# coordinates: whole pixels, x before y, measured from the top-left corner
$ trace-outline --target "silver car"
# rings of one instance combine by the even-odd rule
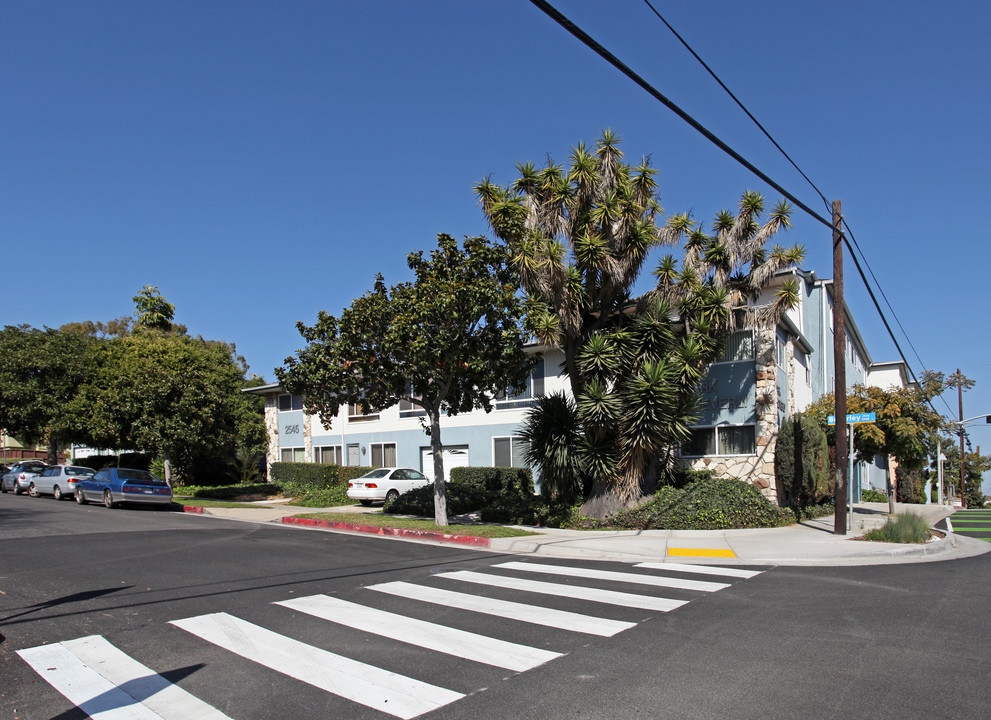
[[[28,491],[33,480],[37,476],[47,467],[46,463],[36,460],[27,460],[15,463],[7,473],[0,480],[0,492],[6,493],[11,490],[17,495]]]
[[[33,496],[44,495],[52,495],[56,500],[71,499],[74,495],[78,481],[93,477],[96,471],[88,467],[68,465],[54,465],[46,468],[41,474],[34,477],[27,491]]]

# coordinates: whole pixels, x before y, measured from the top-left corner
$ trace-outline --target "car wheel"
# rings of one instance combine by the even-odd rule
[[[109,490],[105,490],[103,497],[103,503],[106,508],[111,509],[115,508],[116,504],[113,500],[111,492]]]
[[[32,497],[38,497],[38,492],[36,486],[32,481],[29,486],[28,490],[28,494]]]
[[[0,493],[5,494],[8,492],[6,485],[4,484],[2,480],[0,480]]]
[[[392,489],[387,492],[385,499],[386,504],[393,502],[399,497],[399,493],[396,489]]]
[[[15,479],[13,486],[13,491],[14,495],[19,495],[23,492],[20,487],[17,481]]]
[[[86,505],[88,501],[81,490],[77,488],[75,492],[75,498],[76,502],[80,505]]]
[[[59,486],[55,485],[53,488],[53,496],[56,501],[60,501],[63,500],[63,495],[61,490]]]

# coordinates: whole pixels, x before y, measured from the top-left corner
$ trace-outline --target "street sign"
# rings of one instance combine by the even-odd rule
[[[872,412],[868,413],[846,414],[846,420],[847,424],[869,423],[876,422],[876,413]],[[827,418],[827,425],[835,425],[836,415],[829,415]]]

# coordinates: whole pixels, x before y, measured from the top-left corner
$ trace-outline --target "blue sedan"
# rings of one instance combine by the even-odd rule
[[[76,482],[75,501],[81,505],[91,502],[101,502],[108,508],[113,508],[122,503],[134,503],[164,505],[169,506],[172,501],[171,489],[166,483],[147,471],[127,468],[102,468],[93,477]]]

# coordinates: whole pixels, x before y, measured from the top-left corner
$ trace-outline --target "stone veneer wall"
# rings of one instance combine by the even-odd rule
[[[269,394],[265,396],[264,420],[268,441],[266,457],[267,472],[266,481],[271,481],[270,472],[272,464],[281,460],[279,444],[279,431],[277,401],[277,395],[273,394]]]
[[[774,468],[774,456],[778,427],[775,345],[776,337],[776,327],[755,330],[756,348],[756,454],[752,456],[705,457],[693,460],[689,466],[695,470],[711,470],[717,477],[743,480],[750,483],[772,502],[777,504],[778,500]]]

